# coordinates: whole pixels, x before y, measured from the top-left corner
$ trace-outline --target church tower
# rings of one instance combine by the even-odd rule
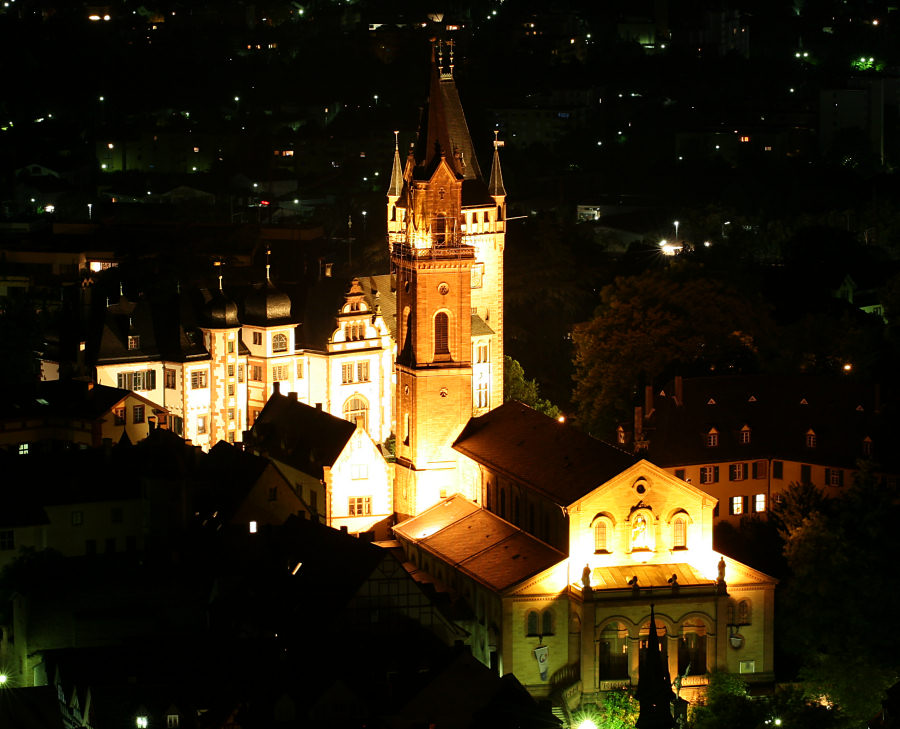
[[[453,47],[449,45],[449,65],[443,65],[443,47],[439,45],[432,65],[429,97],[416,141],[402,165],[396,140],[391,180],[388,191],[388,232],[397,311],[396,404],[396,457],[395,510],[400,519],[417,514],[462,488],[452,443],[470,418],[502,403],[503,267],[505,196],[496,141],[490,183],[483,181],[453,77]],[[467,498],[476,499],[479,495],[466,493]]]

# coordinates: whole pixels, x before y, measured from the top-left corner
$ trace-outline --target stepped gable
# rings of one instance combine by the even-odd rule
[[[510,401],[484,415],[471,419],[453,445],[458,452],[543,494],[561,506],[571,504],[635,463],[637,458],[625,451],[588,436],[574,427],[544,415],[517,401]]]
[[[349,281],[342,278],[325,277],[309,289],[304,309],[303,324],[299,331],[299,340],[298,347],[321,352],[327,351],[328,343],[336,328],[336,318],[345,300],[345,295],[349,287]]]

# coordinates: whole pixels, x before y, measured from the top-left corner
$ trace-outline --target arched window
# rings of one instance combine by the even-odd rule
[[[609,552],[608,543],[608,525],[606,521],[602,519],[598,519],[594,525],[594,539],[595,553],[605,553]]]
[[[282,333],[277,333],[272,335],[272,352],[286,352],[287,348],[288,340],[286,335]]]
[[[343,406],[343,415],[345,419],[363,429],[367,429],[367,419],[368,405],[364,398],[358,396],[349,398]]]
[[[678,644],[678,673],[683,675],[690,665],[690,675],[698,675],[707,673],[706,646],[706,627],[701,619],[694,619],[686,622],[683,626]]]
[[[685,549],[687,546],[686,542],[687,538],[687,519],[683,516],[676,516],[673,522],[673,547],[676,549]]]
[[[735,622],[740,625],[747,625],[751,624],[751,605],[749,600],[742,600],[737,603],[736,610],[736,618]]]
[[[620,680],[629,678],[627,629],[621,623],[613,622],[608,625],[601,631],[598,642],[598,680]]]
[[[553,613],[551,609],[546,609],[541,616],[541,635],[553,635],[554,631],[553,618]]]
[[[434,322],[434,351],[435,355],[449,355],[449,318],[447,313],[440,312],[435,315]]]
[[[531,636],[537,636],[539,633],[539,615],[537,611],[531,611],[527,613],[526,628],[526,635]]]

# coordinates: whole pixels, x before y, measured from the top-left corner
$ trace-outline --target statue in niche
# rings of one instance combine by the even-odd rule
[[[632,527],[632,549],[649,549],[648,532],[648,525],[645,515],[638,513],[634,520]]]

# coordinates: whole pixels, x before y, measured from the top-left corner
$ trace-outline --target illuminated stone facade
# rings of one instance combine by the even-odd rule
[[[490,181],[483,181],[451,71],[433,64],[429,100],[419,136],[402,166],[398,146],[395,150],[387,207],[387,222],[393,281],[396,288],[396,456],[395,511],[400,518],[416,515],[459,489],[458,457],[451,444],[469,418],[503,403],[503,256],[506,212],[505,197],[496,142]]]

